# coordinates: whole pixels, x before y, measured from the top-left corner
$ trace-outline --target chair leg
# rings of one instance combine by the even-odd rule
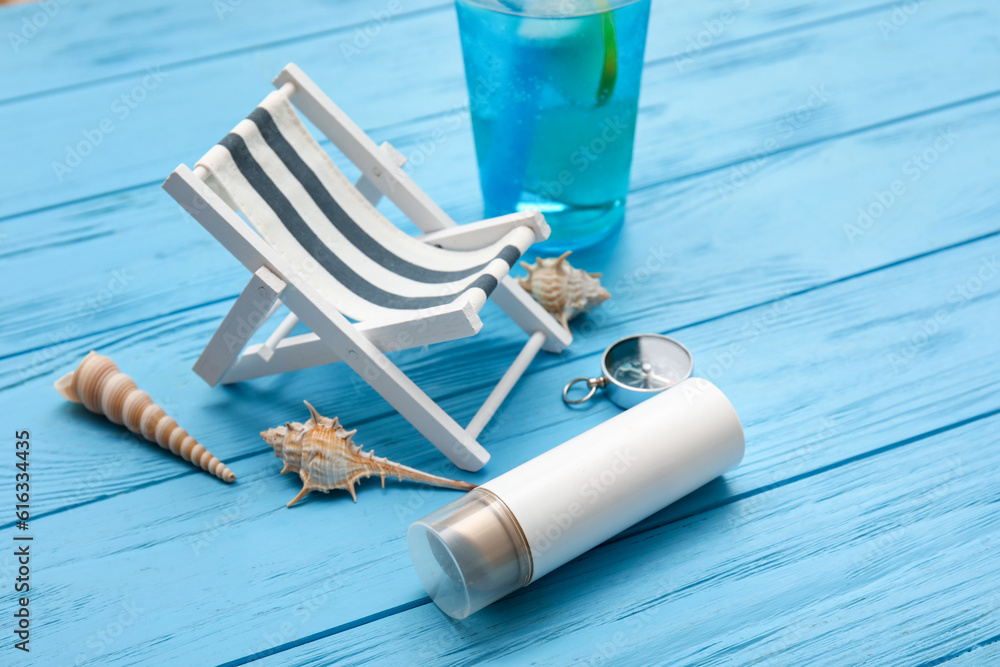
[[[307,285],[289,285],[283,293],[282,300],[319,338],[331,351],[341,358],[458,468],[468,471],[476,471],[482,468],[490,458],[489,453],[395,365],[343,315],[327,303]]]
[[[572,343],[572,334],[562,327],[557,320],[533,299],[531,295],[518,284],[514,278],[508,275],[498,285],[491,296],[492,300],[524,331],[530,335],[542,330],[547,335],[541,349],[554,353],[560,353]]]
[[[285,287],[285,283],[266,267],[261,267],[253,275],[194,365],[193,370],[211,386],[215,386],[245,347],[253,335],[270,314],[272,309]]]
[[[543,331],[535,331],[509,368],[470,422],[465,431],[473,438],[477,438],[513,388],[544,344],[547,334]]]
[[[293,313],[289,313],[267,339],[256,353],[266,362],[269,362],[273,356],[275,349],[291,332],[296,327],[299,322],[298,317]]]

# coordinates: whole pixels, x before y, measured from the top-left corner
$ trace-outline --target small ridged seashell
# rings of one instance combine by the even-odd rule
[[[555,316],[568,332],[568,321],[580,314],[588,312],[612,296],[602,287],[599,280],[601,273],[589,273],[573,267],[566,259],[572,252],[568,251],[556,258],[539,258],[534,264],[520,263],[528,272],[528,276],[518,277],[518,282],[547,311]]]
[[[103,415],[116,424],[125,425],[128,429],[228,483],[235,481],[235,474],[184,430],[159,406],[155,404],[147,393],[138,389],[131,377],[122,373],[111,359],[92,351],[82,361],[77,369],[56,381],[55,388],[65,399],[82,404],[91,411]]]
[[[309,403],[305,402],[312,417],[304,423],[292,422],[261,432],[261,437],[274,449],[276,458],[282,458],[284,465],[281,474],[297,471],[303,483],[301,492],[286,505],[290,507],[314,490],[328,492],[333,489],[346,489],[357,503],[355,484],[362,478],[380,476],[384,489],[386,477],[467,491],[474,489],[476,485],[429,474],[373,455],[372,451],[363,451],[361,446],[354,444],[352,437],[357,431],[344,429],[337,418],[322,417]]]

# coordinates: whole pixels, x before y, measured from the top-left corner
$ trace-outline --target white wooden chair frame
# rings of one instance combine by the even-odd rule
[[[209,385],[226,384],[343,360],[461,470],[478,471],[490,458],[476,439],[540,349],[558,353],[570,344],[572,336],[508,275],[496,287],[491,298],[531,337],[466,428],[462,428],[390,361],[385,353],[476,334],[482,325],[477,313],[463,301],[437,308],[432,317],[423,316],[380,324],[352,323],[305,280],[203,181],[209,171],[200,166],[193,170],[182,164],[164,181],[163,188],[195,218],[253,274],[193,368]],[[524,225],[537,213],[525,212],[459,226],[401,170],[406,158],[387,143],[378,146],[295,65],[290,63],[273,82],[275,86],[363,172],[355,187],[374,204],[385,194],[424,232],[423,241],[445,248],[462,249],[478,248],[496,241],[516,225]],[[264,343],[246,347],[250,338],[283,302],[291,312]],[[288,337],[300,320],[313,333]]]

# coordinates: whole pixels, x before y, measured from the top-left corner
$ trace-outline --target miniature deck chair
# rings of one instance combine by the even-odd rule
[[[166,180],[162,187],[254,274],[193,368],[212,386],[343,360],[459,468],[478,471],[490,457],[476,439],[540,348],[559,353],[572,337],[507,274],[530,244],[547,238],[549,231],[541,213],[521,212],[458,227],[401,169],[406,160],[387,142],[378,147],[293,63],[274,80],[275,90],[191,170],[182,164]],[[394,365],[384,353],[474,335],[483,325],[477,313],[490,296],[531,337],[465,430],[461,427]],[[296,108],[328,137],[363,173],[357,184],[350,183],[298,117]],[[393,225],[373,206],[384,193],[426,234],[414,238]],[[292,311],[264,343],[246,347],[251,336],[282,302]],[[288,337],[300,320],[312,333]]]

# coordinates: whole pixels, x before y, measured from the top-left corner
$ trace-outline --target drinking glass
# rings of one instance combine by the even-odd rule
[[[552,229],[551,237],[536,250],[551,252],[588,247],[617,233],[623,222],[631,162],[650,0],[456,0],[475,142],[486,218],[527,209],[541,210]]]

